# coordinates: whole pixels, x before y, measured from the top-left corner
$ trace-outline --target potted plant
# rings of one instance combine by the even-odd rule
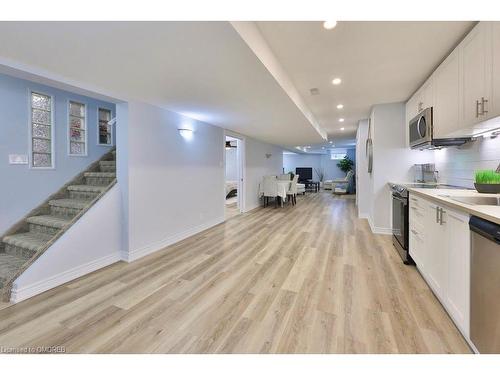
[[[293,179],[295,175],[291,170],[290,172],[287,173],[290,175],[290,180],[294,180]]]
[[[340,160],[337,164],[337,167],[346,174],[353,169],[354,163],[348,156],[345,156],[344,158]]]
[[[500,193],[500,173],[492,170],[479,170],[475,172],[475,180],[474,185],[476,189],[479,193],[494,193],[492,194]]]

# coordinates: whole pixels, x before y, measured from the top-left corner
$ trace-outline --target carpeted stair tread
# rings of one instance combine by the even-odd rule
[[[86,177],[99,177],[114,178],[116,177],[116,173],[114,172],[87,172],[83,174]]]
[[[0,253],[0,289],[3,288],[4,283],[19,270],[26,261],[26,259],[21,258],[8,254]]]
[[[3,242],[8,244],[22,248],[27,249],[34,251],[38,251],[40,249],[49,241],[52,236],[49,236],[37,233],[30,232],[26,232],[3,237]]]
[[[62,228],[70,222],[70,219],[49,215],[42,215],[38,216],[33,216],[26,219],[28,223],[34,224],[61,229]]]
[[[91,200],[73,199],[64,198],[62,199],[58,199],[49,201],[49,205],[52,206],[62,207],[67,208],[82,209],[86,207],[86,206],[90,204]]]
[[[106,190],[107,186],[95,185],[71,185],[66,188],[71,191],[87,192],[91,192],[100,193]]]

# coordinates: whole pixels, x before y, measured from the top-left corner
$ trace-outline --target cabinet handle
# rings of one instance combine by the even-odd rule
[[[481,110],[481,115],[485,115],[483,114],[488,113],[488,110],[485,110],[485,103],[488,103],[488,100],[483,97],[482,96],[481,104],[482,112]]]
[[[480,103],[477,99],[476,102],[476,118],[480,117],[479,116],[479,107]]]
[[[439,207],[436,206],[436,223],[439,223]]]
[[[440,216],[439,221],[440,225],[442,225],[446,223],[446,222],[443,221],[443,213],[445,213],[447,212],[442,209],[442,208],[438,209],[440,210]]]

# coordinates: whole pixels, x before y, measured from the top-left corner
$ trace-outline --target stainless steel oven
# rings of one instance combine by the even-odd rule
[[[408,192],[406,188],[396,185],[391,187],[392,193],[392,224],[393,244],[405,264],[414,264],[409,253],[409,248],[408,244],[409,240],[408,224],[409,222],[408,217],[409,213]]]
[[[415,148],[429,144],[432,142],[432,136],[433,114],[432,107],[428,107],[422,111],[409,122],[409,139],[410,147]]]

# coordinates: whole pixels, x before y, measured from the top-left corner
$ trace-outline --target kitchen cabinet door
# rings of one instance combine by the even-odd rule
[[[491,97],[491,84],[489,80],[491,77],[491,37],[490,32],[491,28],[491,24],[484,22],[480,22],[466,37],[460,45],[461,63],[462,64],[461,75],[462,95],[461,126],[466,128],[477,123],[485,120],[482,106],[482,98],[489,101]],[[489,102],[485,106],[488,111]]]
[[[433,82],[433,76],[431,76],[424,84],[421,89],[420,98],[420,105],[419,112],[434,105],[434,94],[433,89],[434,91]]]
[[[453,136],[453,133],[460,129],[460,87],[459,83],[460,73],[460,62],[458,49],[455,49],[438,68],[435,73],[433,79],[434,96],[433,117],[433,138],[445,138],[448,136]]]
[[[425,243],[426,249],[425,270],[424,275],[430,286],[434,292],[440,299],[444,298],[445,290],[447,264],[446,263],[446,244],[447,240],[445,223],[439,224],[440,215],[439,212],[439,206],[429,202],[426,207],[425,230]],[[446,215],[444,213],[443,222],[446,222]]]
[[[489,117],[495,117],[500,116],[500,22],[492,22],[491,25],[492,49],[492,91],[490,107],[489,108],[491,116]]]
[[[446,293],[445,304],[450,314],[463,333],[467,336],[469,335],[469,310],[470,264],[470,232],[468,224],[470,216],[443,208],[447,210],[446,219],[447,245],[447,263],[448,267],[447,272]]]

